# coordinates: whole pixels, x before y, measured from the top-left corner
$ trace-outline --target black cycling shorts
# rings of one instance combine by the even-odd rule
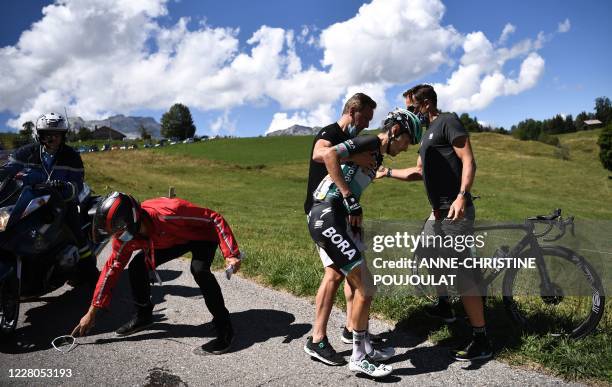
[[[345,276],[349,274],[353,268],[357,266],[363,262],[363,256],[359,247],[351,237],[347,230],[347,221],[346,212],[341,204],[325,202],[315,202],[312,207],[309,215],[308,226],[311,236],[317,245],[325,251],[334,264]]]

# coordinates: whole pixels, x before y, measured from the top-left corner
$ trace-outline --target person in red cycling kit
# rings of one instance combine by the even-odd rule
[[[124,336],[143,330],[153,323],[152,314],[153,306],[150,295],[150,285],[147,268],[155,273],[155,268],[188,252],[192,253],[191,272],[203,295],[206,305],[213,316],[213,323],[217,331],[217,337],[201,347],[204,352],[220,354],[228,350],[234,337],[229,313],[225,306],[221,289],[210,269],[217,248],[219,246],[228,265],[233,265],[234,272],[239,271],[241,254],[231,229],[223,217],[215,211],[197,206],[183,199],[162,197],[144,201],[141,205],[131,195],[115,192],[106,198],[97,208],[93,224],[94,232],[104,235],[112,235],[112,251],[99,277],[90,308],[72,332],[75,336],[86,335],[95,323],[95,317],[99,310],[108,307],[111,299],[111,292],[121,273],[134,251],[141,250],[131,261],[129,269],[130,283],[137,311],[132,319],[116,331],[117,335]]]

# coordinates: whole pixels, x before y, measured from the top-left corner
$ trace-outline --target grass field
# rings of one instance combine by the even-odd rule
[[[243,274],[262,283],[287,290],[301,296],[314,296],[323,272],[307,230],[302,206],[306,188],[309,154],[313,137],[273,137],[264,138],[226,139],[189,144],[178,144],[167,148],[83,154],[87,180],[97,193],[103,194],[116,189],[132,193],[140,199],[166,195],[169,186],[175,187],[178,196],[221,212],[228,220],[248,257],[243,266]],[[593,258],[607,265],[608,279],[612,246],[609,226],[612,222],[612,182],[598,160],[596,141],[598,130],[561,136],[561,142],[570,148],[569,161],[555,157],[555,148],[541,143],[519,141],[507,136],[489,133],[474,133],[472,140],[478,167],[473,193],[482,197],[477,203],[478,219],[520,221],[529,216],[546,213],[557,207],[581,220],[589,220],[592,229],[594,250],[604,252]],[[582,341],[570,341],[539,335],[522,335],[514,330],[498,301],[492,300],[488,314],[490,331],[500,358],[519,364],[538,364],[569,379],[596,380],[612,383],[612,320],[610,302],[598,333]],[[396,181],[382,180],[372,185],[361,200],[366,218],[418,221],[428,217],[429,209],[422,182],[405,183]],[[410,297],[378,297],[372,309],[380,316],[396,322],[398,327],[445,345],[456,345],[469,333],[468,328],[460,324],[449,327],[437,324],[423,316],[424,299]],[[386,163],[392,167],[413,166],[416,160],[416,147]],[[343,297],[338,297],[339,306],[343,304]]]

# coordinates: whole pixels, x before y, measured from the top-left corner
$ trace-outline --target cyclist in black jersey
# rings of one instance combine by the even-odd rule
[[[329,173],[321,182],[313,194],[314,203],[310,211],[309,230],[315,243],[324,250],[333,262],[332,268],[345,276],[349,284],[354,290],[353,310],[350,317],[353,330],[353,351],[349,364],[349,369],[355,372],[363,372],[374,377],[382,377],[391,373],[392,367],[378,363],[393,357],[393,350],[389,348],[382,351],[374,350],[366,333],[369,317],[369,309],[375,289],[368,269],[364,262],[363,251],[350,228],[361,227],[362,211],[359,200],[363,191],[375,177],[377,169],[382,163],[384,153],[394,156],[407,149],[410,144],[418,144],[421,136],[421,127],[418,118],[406,110],[398,109],[388,114],[380,134],[363,136],[348,140],[326,151],[324,157],[325,165]],[[363,152],[375,152],[377,161],[375,168],[362,168],[350,162],[341,163],[341,159]]]
[[[307,218],[313,204],[313,193],[320,183],[328,173],[324,163],[323,156],[328,149],[356,136],[370,124],[377,103],[364,93],[356,93],[346,101],[340,119],[336,122],[322,128],[315,137],[311,152],[306,199],[304,203],[304,208]],[[330,268],[333,263],[325,251],[317,246],[317,251],[324,266],[324,275],[316,294],[316,305],[315,320],[313,324],[312,335],[307,338],[304,350],[312,357],[317,359],[326,364],[336,366],[346,364],[344,358],[337,353],[327,338],[327,325],[332,309],[337,291],[344,278],[341,274]],[[346,324],[342,332],[342,342],[352,345],[352,329],[349,318],[352,307],[353,291],[345,281],[344,288],[344,293],[346,301]],[[351,161],[366,168],[376,168],[376,159],[370,153],[362,153],[350,156],[343,161]]]

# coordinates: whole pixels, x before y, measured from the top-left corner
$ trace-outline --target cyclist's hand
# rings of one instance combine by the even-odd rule
[[[382,166],[377,170],[376,174],[375,179],[380,179],[386,177],[388,170],[388,168],[383,166]]]
[[[343,204],[347,211],[349,216],[349,225],[356,227],[360,227],[362,220],[362,215],[363,211],[361,206],[357,199],[351,194],[348,196],[343,198]]]
[[[240,268],[241,264],[241,260],[235,257],[229,257],[225,259],[227,264],[232,265],[234,269],[233,270],[234,273],[238,272]]]
[[[349,216],[361,216],[363,211],[361,206],[358,200],[353,194],[349,194],[349,195],[343,198],[343,202],[342,202]]]
[[[348,219],[350,226],[355,227],[359,227],[360,229],[362,222],[362,217],[360,214],[359,216],[349,215]]]
[[[466,199],[462,196],[458,196],[453,203],[452,203],[448,213],[447,218],[451,219],[453,221],[461,219],[464,217],[465,211]]]
[[[353,234],[352,237],[355,240],[363,241],[363,237],[362,228],[359,226],[351,226],[351,230]]]

